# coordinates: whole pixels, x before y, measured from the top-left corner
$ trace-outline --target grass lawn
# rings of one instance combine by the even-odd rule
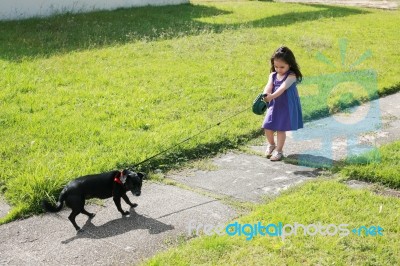
[[[400,189],[400,141],[398,141],[393,143],[382,146],[377,150],[360,156],[349,158],[346,165],[342,168],[337,170],[343,175],[353,179],[379,183],[386,186],[397,189]]]
[[[190,4],[175,6],[134,8],[75,15],[69,14],[43,19],[32,19],[20,21],[0,22],[0,169],[0,189],[14,209],[2,222],[39,211],[42,198],[56,196],[63,184],[78,176],[133,165],[247,108],[266,82],[269,70],[268,58],[278,46],[285,44],[293,50],[305,76],[304,85],[299,87],[306,121],[325,115],[342,107],[399,90],[400,69],[396,67],[399,57],[397,52],[400,18],[400,12],[315,5],[286,4],[254,1],[212,2],[194,2]],[[259,134],[262,117],[256,116],[248,110],[164,155],[140,166],[142,170],[177,167],[182,162],[234,147]],[[360,79],[369,89],[339,98],[331,96],[333,83],[320,78],[330,74],[351,84]]]
[[[293,235],[286,236],[284,240],[278,236],[255,236],[250,240],[245,240],[251,232],[249,228],[240,236],[216,235],[210,236],[202,235],[165,252],[159,254],[142,264],[145,265],[289,265],[398,265],[400,261],[400,202],[398,198],[378,196],[369,191],[363,190],[353,190],[335,181],[320,180],[309,182],[302,186],[283,194],[271,202],[261,205],[253,212],[234,221],[242,225],[260,223],[265,226],[272,224],[295,225],[295,223],[307,226],[311,224],[326,226],[322,232],[329,228],[329,232],[332,236],[318,234],[311,236],[315,230],[310,228],[306,235],[303,234],[304,230],[299,227],[296,236],[292,228]],[[362,226],[369,228],[373,226],[383,228],[382,235],[367,235],[365,230]],[[340,227],[350,232],[339,230],[335,236],[335,228],[342,224],[348,225]],[[269,232],[273,234],[275,229],[270,228]],[[286,232],[292,231],[288,226]],[[354,228],[356,233],[351,232]]]

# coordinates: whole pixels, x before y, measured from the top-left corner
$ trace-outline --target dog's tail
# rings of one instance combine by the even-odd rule
[[[60,211],[63,207],[64,203],[64,189],[60,194],[58,202],[57,201],[56,206],[52,205],[49,201],[45,200],[42,201],[42,207],[45,211],[50,212],[56,212]]]

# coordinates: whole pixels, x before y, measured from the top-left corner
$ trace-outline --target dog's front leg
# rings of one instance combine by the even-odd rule
[[[134,208],[138,206],[138,204],[135,204],[131,203],[129,197],[125,194],[123,194],[122,197],[127,204],[130,205],[131,208]]]
[[[119,212],[121,212],[122,215],[129,215],[129,211],[123,211],[121,207],[121,197],[114,196],[113,199],[116,206]]]

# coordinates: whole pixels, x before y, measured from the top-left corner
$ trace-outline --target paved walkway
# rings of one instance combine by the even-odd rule
[[[380,145],[400,138],[400,92],[357,108],[350,114],[345,114],[318,120],[307,124],[304,129],[288,137],[285,151],[289,159],[282,162],[272,162],[259,155],[231,152],[216,157],[211,162],[216,165],[217,170],[186,170],[166,176],[193,189],[188,190],[175,186],[146,182],[142,190],[142,196],[131,199],[139,204],[130,217],[122,218],[111,200],[105,200],[105,206],[89,205],[88,211],[98,213],[91,222],[83,215],[78,216],[77,223],[83,225],[84,233],[77,236],[67,217],[70,212],[67,208],[57,214],[48,214],[32,217],[0,226],[0,265],[69,265],[96,264],[100,265],[121,264],[136,264],[175,243],[182,237],[188,237],[188,227],[190,223],[194,225],[207,224],[216,225],[234,219],[238,214],[234,208],[215,198],[227,198],[238,201],[259,202],[265,197],[273,196],[289,187],[317,177],[320,171],[314,165],[331,164],[354,151],[360,151],[368,144]],[[264,152],[265,146],[250,147],[257,153]],[[0,203],[0,214],[7,213],[6,205]],[[208,195],[219,195],[214,198]]]
[[[139,204],[130,217],[122,218],[112,200],[105,200],[105,206],[91,205],[87,206],[88,212],[96,212],[96,216],[91,222],[83,215],[77,216],[77,222],[86,232],[77,235],[75,230],[67,218],[71,210],[67,208],[56,214],[48,214],[32,217],[0,226],[0,265],[129,265],[136,264],[144,258],[150,257],[160,250],[167,248],[171,243],[175,243],[180,236],[188,237],[188,224],[192,220],[203,224],[207,223],[214,224],[223,223],[235,217],[236,213],[233,209],[212,198],[207,197],[173,186],[151,183],[147,182],[142,189],[142,196],[135,198],[129,197]]]

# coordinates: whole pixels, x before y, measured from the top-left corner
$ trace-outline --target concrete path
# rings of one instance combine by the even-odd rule
[[[218,166],[218,170],[210,171],[201,170],[188,172],[182,172],[172,175],[167,176],[188,186],[203,189],[207,191],[232,197],[242,201],[259,202],[265,197],[277,195],[280,191],[309,179],[318,176],[319,170],[312,168],[288,164],[281,162],[272,163],[265,158],[260,156],[247,154],[230,152],[213,159],[212,163]]]
[[[355,151],[360,152],[372,145],[377,146],[400,138],[400,92],[356,108],[352,112],[311,122],[305,125],[305,128],[289,136],[285,148],[287,160],[279,162],[272,162],[256,153],[263,153],[266,146],[251,146],[256,154],[247,154],[239,152],[231,152],[215,157],[212,161],[217,170],[188,170],[167,174],[167,177],[198,191],[211,192],[201,194],[175,186],[146,182],[142,190],[142,196],[130,199],[139,204],[130,217],[122,218],[111,200],[105,201],[105,206],[89,205],[88,210],[97,214],[91,222],[83,215],[78,216],[77,223],[83,225],[84,233],[77,235],[67,218],[70,212],[67,208],[57,214],[48,214],[32,217],[0,226],[0,265],[75,265],[92,264],[105,265],[136,264],[175,243],[181,238],[188,238],[188,225],[209,224],[215,226],[233,219],[238,215],[235,209],[208,195],[217,195],[216,198],[227,197],[236,201],[259,202],[264,198],[276,195],[281,191],[318,176],[321,171],[311,166],[329,165]],[[7,205],[0,203],[0,215],[7,212]]]
[[[146,183],[142,189],[142,196],[138,197],[129,196],[133,201],[139,204],[129,217],[122,218],[111,199],[104,202],[106,206],[90,205],[87,208],[89,212],[95,212],[96,216],[90,221],[83,215],[77,216],[77,222],[86,231],[77,235],[75,230],[67,218],[71,210],[67,208],[56,214],[48,214],[32,217],[0,226],[0,265],[135,265],[145,258],[153,256],[157,251],[165,249],[171,244],[176,244],[180,237],[189,237],[188,228],[190,221],[194,224],[213,224],[224,223],[235,217],[236,213],[233,209],[212,198],[207,197],[173,186],[151,183]],[[129,208],[125,204],[125,209]]]

